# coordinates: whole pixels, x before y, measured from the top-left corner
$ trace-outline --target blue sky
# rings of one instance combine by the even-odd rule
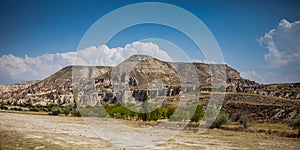
[[[156,1],[163,2],[178,6],[192,13],[205,23],[217,40],[222,51],[223,56],[226,63],[235,68],[246,77],[256,81],[265,83],[284,82],[300,82],[299,74],[298,61],[283,63],[277,66],[270,67],[270,63],[275,64],[273,55],[268,59],[265,55],[272,53],[266,44],[262,44],[268,37],[258,40],[271,30],[280,26],[279,24],[283,19],[292,24],[300,20],[300,2],[296,0],[279,0],[275,1],[267,0],[255,0],[251,1],[245,0],[193,0],[189,1]],[[1,65],[5,67],[9,66],[7,60],[17,58],[25,59],[25,55],[32,58],[41,56],[47,54],[66,53],[76,51],[78,45],[86,31],[101,17],[110,12],[125,5],[146,1],[116,1],[106,2],[98,0],[91,1],[75,0],[2,0],[0,3],[0,49]],[[107,45],[112,48],[115,47],[122,47],[135,41],[147,38],[161,38],[178,44],[184,51],[190,55],[194,55],[195,51],[198,51],[197,47],[187,38],[179,32],[171,28],[159,25],[146,24],[132,27],[125,30],[112,39]],[[41,79],[48,74],[41,76],[31,76],[21,78],[16,69],[11,72],[9,68],[2,69],[0,76],[0,83],[11,83],[36,77]],[[293,48],[296,49],[291,52],[284,52],[285,48],[283,45],[279,50],[282,55],[299,54],[299,43],[295,42]],[[285,57],[281,56],[275,58],[282,59],[288,59],[291,57]],[[13,65],[11,66],[22,70],[22,65],[19,67]],[[3,58],[11,54],[15,57]],[[199,59],[203,59],[201,54],[198,55]],[[292,77],[284,78],[287,75],[293,75]],[[295,67],[287,67],[284,65],[291,65]],[[296,36],[298,39],[298,34],[290,34]]]

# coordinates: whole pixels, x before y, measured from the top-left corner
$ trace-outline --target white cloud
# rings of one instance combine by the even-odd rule
[[[263,76],[258,73],[254,71],[244,71],[246,72],[241,72],[241,77],[254,81],[255,81],[259,83],[265,83],[265,81],[264,76]]]
[[[268,31],[265,35],[259,38],[258,41],[264,48],[268,49],[268,53],[264,55],[265,64],[263,72],[259,74],[253,71],[247,71],[241,74],[245,77],[262,83],[289,82],[300,82],[300,21],[290,22],[284,19],[279,22],[277,27]]]
[[[274,71],[274,70],[269,72],[263,73],[259,73],[252,70],[251,71],[247,71],[241,72],[241,77],[251,80],[256,82],[265,84],[276,83],[292,83],[299,82],[300,80],[299,73],[291,71],[287,73],[288,72],[280,71]]]
[[[201,63],[212,64],[220,64],[212,60],[208,60],[204,59],[203,60],[197,59],[191,59],[190,63],[191,62]]]
[[[113,66],[118,64],[133,55],[140,54],[149,55],[159,59],[168,61],[172,61],[172,59],[165,51],[160,49],[158,45],[150,42],[134,42],[130,44],[127,44],[124,48],[120,47],[116,48],[110,48],[105,45],[97,46],[93,46],[80,50],[76,52],[71,52],[51,54],[46,54],[39,56],[35,57],[31,57],[26,55],[24,58],[15,56],[11,54],[0,57],[0,72],[1,70],[0,79],[0,83],[10,83],[22,81],[39,79],[43,79],[57,71],[63,67],[70,65],[98,65]]]
[[[280,22],[276,28],[271,30],[258,40],[263,47],[267,48],[269,52],[264,56],[265,60],[267,64],[267,67],[272,68],[280,67],[288,65],[299,65],[300,61],[300,21],[296,21],[291,23],[284,19],[280,21]]]

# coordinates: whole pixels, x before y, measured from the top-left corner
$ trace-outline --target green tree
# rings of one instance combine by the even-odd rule
[[[148,119],[155,121],[156,121],[161,118],[162,115],[161,110],[162,109],[158,108],[154,110],[155,111],[150,112],[150,118]]]
[[[194,106],[196,105],[192,106],[190,110],[191,110],[190,114],[192,115],[191,117],[191,121],[194,122],[199,122],[203,117],[205,113],[205,112],[202,106],[198,105]]]
[[[74,87],[73,89],[73,93],[74,103],[73,107],[72,111],[73,109],[72,115],[74,116],[81,117],[81,115],[77,107],[77,104],[79,101],[78,97],[79,93],[79,88],[78,87]]]
[[[141,115],[142,120],[145,121],[149,121],[150,117],[148,110],[149,112],[149,105],[148,101],[149,99],[148,92],[145,92],[143,99],[142,107],[143,111],[143,113]]]

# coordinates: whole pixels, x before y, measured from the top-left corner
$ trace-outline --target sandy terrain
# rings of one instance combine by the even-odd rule
[[[89,126],[86,124],[87,120],[77,117],[53,116],[0,112],[0,149],[102,149],[140,149],[300,149],[300,139],[285,138],[268,135],[261,133],[254,133],[238,132],[219,130],[215,129],[206,131],[205,133],[200,133],[190,130],[186,130],[177,135],[165,142],[162,142],[143,133],[144,137],[139,137],[134,134],[127,131],[126,128],[115,128],[110,119],[96,119],[95,123],[102,124],[96,128],[103,130],[109,130],[113,132],[109,137],[114,137],[121,138],[125,135],[129,141],[135,138],[140,140],[133,143],[139,144],[152,138],[152,146],[126,147],[120,142],[109,140],[108,141],[98,137],[95,133],[99,135],[95,129],[91,130]],[[174,129],[162,128],[155,128],[152,134],[158,134],[158,137],[165,137],[174,132]],[[121,121],[123,125],[126,124],[126,121]],[[143,128],[152,128],[147,126]]]

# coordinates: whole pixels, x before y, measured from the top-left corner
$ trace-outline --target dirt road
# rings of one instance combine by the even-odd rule
[[[0,149],[102,149],[117,149],[121,150],[126,149],[134,149],[134,147],[126,147],[121,145],[117,145],[115,141],[108,141],[98,137],[89,127],[83,118],[75,117],[40,115],[14,113],[0,112]],[[184,131],[166,142],[161,142],[157,141],[153,147],[149,149],[300,149],[300,139],[285,138],[267,135],[262,133],[253,133],[237,132],[212,129],[214,130],[208,130],[204,133],[199,133],[189,130]],[[112,133],[116,136],[121,135],[128,135],[129,139],[131,134],[122,129],[114,129],[115,133]],[[103,128],[108,128],[111,126],[110,121],[98,119],[98,120]],[[161,129],[161,131],[155,131],[155,134],[162,134],[163,137],[166,132],[172,132],[172,129]],[[136,149],[143,149],[143,147],[139,147]]]

